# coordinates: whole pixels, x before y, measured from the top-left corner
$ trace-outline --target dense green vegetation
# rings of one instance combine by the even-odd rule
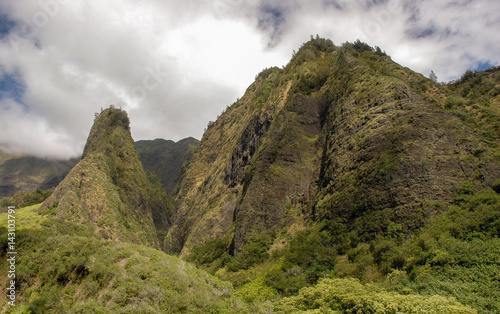
[[[350,278],[351,279],[323,279],[316,286],[302,289],[298,296],[286,298],[282,300],[280,305],[276,309],[276,313],[310,313],[311,310],[315,310],[319,313],[450,313],[478,313],[470,307],[464,306],[455,300],[437,296],[428,297],[417,295],[404,295],[385,291],[382,289],[369,285],[362,285],[358,280]]]
[[[2,313],[45,313],[49,312],[62,313],[171,313],[248,312],[244,303],[232,294],[232,284],[220,280],[175,257],[169,256],[162,252],[151,248],[124,242],[109,242],[85,226],[41,214],[37,210],[40,205],[17,210],[16,215],[17,220],[16,245],[18,253],[16,267],[16,307],[11,307],[2,301],[1,309]],[[2,287],[6,281],[8,265],[5,257],[7,238],[6,224],[8,215],[4,212],[0,217],[0,242],[2,259],[0,265]],[[2,289],[0,296],[4,300],[6,291]]]
[[[469,186],[464,186],[452,201],[446,204],[433,204],[439,212],[422,231],[409,238],[402,237],[395,226],[386,235],[369,243],[355,243],[352,233],[349,247],[343,247],[345,238],[341,238],[340,225],[329,222],[314,225],[298,233],[287,246],[271,254],[266,253],[269,246],[269,235],[253,237],[242,254],[245,258],[224,256],[226,268],[216,272],[222,278],[231,279],[238,289],[175,258],[153,249],[128,243],[114,243],[105,241],[90,228],[39,213],[36,205],[16,211],[18,226],[16,246],[20,247],[17,266],[18,302],[17,311],[36,313],[49,311],[62,312],[198,312],[265,312],[269,310],[286,313],[310,310],[348,312],[353,310],[386,313],[397,311],[408,313],[432,312],[453,313],[494,312],[500,308],[498,291],[499,257],[500,196],[492,190],[475,191]],[[210,265],[215,261],[214,256],[206,256],[211,252],[224,254],[227,243],[213,240],[208,245],[209,249],[195,254],[194,261]],[[0,237],[3,256],[6,249],[7,233],[4,227]],[[6,225],[7,216],[4,212],[0,217],[0,225]],[[378,278],[373,277],[374,269],[384,275]],[[3,258],[0,269],[5,270],[8,264]]]
[[[366,308],[368,313],[375,312],[378,305],[385,314],[398,308],[407,313],[411,307],[415,314],[429,306],[426,310],[454,313],[460,309],[467,313],[474,309],[482,313],[495,312],[500,310],[500,207],[500,195],[491,189],[476,190],[470,185],[464,185],[449,203],[434,203],[429,209],[437,213],[427,225],[412,235],[404,234],[400,225],[392,224],[374,240],[367,242],[360,241],[358,233],[363,233],[362,229],[348,231],[345,225],[332,221],[323,221],[297,233],[283,248],[275,250],[270,256],[265,253],[269,246],[266,235],[253,238],[245,247],[242,254],[234,257],[227,256],[226,246],[222,241],[212,240],[204,247],[196,248],[188,258],[202,267],[214,270],[213,265],[227,266],[215,273],[223,278],[232,281],[235,286],[245,291],[252,287],[251,293],[258,295],[263,291],[270,291],[267,295],[268,301],[274,301],[278,295],[287,296],[299,293],[298,297],[287,299],[277,308],[283,311],[327,308],[346,311],[350,308]],[[322,280],[328,278],[354,278],[373,285],[363,286],[357,281],[336,279]],[[345,285],[355,285],[355,290],[345,290]],[[320,298],[331,300],[323,304]],[[455,298],[456,302],[442,297]],[[467,305],[471,308],[461,306],[458,302]],[[218,260],[217,254],[223,255]]]

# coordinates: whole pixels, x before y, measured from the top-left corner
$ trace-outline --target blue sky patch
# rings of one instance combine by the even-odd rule
[[[423,28],[413,28],[408,30],[407,33],[412,39],[419,39],[431,37],[435,35],[436,31],[436,30],[434,27],[430,26],[431,27]]]
[[[477,67],[473,70],[478,71],[484,71],[491,68],[495,66],[495,65],[492,64],[488,62],[482,62],[480,63],[479,63]]]
[[[18,73],[10,74],[5,74],[0,77],[0,99],[10,98],[14,100],[20,104],[23,95],[26,89],[21,77]]]
[[[7,36],[12,28],[15,26],[15,22],[8,17],[7,15],[3,14],[0,13],[0,39],[1,39]]]
[[[285,18],[283,12],[280,8],[276,7],[266,6],[261,9],[261,15],[259,19],[259,26],[264,29],[268,29],[269,28],[273,29],[277,29],[281,27],[281,25],[285,22]]]

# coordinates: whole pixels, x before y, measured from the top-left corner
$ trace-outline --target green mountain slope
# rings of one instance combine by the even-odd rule
[[[400,223],[406,233],[422,226],[430,214],[425,204],[429,202],[450,200],[462,182],[469,181],[480,187],[492,186],[500,174],[498,147],[498,133],[490,132],[487,136],[475,125],[464,120],[446,105],[456,96],[449,88],[441,86],[393,62],[385,54],[359,42],[338,47],[323,39],[316,39],[304,45],[284,69],[273,68],[263,71],[241,99],[226,111],[205,134],[181,182],[174,222],[165,243],[167,251],[185,254],[194,246],[203,243],[207,238],[221,238],[231,233],[235,252],[240,252],[250,235],[265,232],[275,238],[284,228],[303,224],[306,219],[339,219],[351,226],[364,225],[362,239],[370,239],[383,232],[390,222]],[[492,131],[498,124],[498,113],[492,110]]]
[[[498,156],[498,138],[491,139],[484,136],[480,129],[463,121],[447,109],[443,103],[453,96],[443,88],[420,76],[391,62],[385,56],[378,56],[371,51],[353,51],[360,57],[345,66],[350,70],[341,81],[348,86],[344,94],[340,94],[329,106],[325,146],[322,163],[316,210],[317,218],[339,218],[363,225],[366,238],[371,238],[385,229],[389,221],[402,224],[404,232],[422,226],[429,214],[426,202],[450,200],[462,182],[470,181],[479,187],[491,187],[500,174],[500,166]]]
[[[210,125],[196,149],[188,149],[179,173],[175,207],[156,176],[143,170],[137,149],[151,169],[165,174],[173,142],[159,140],[134,144],[130,132],[126,112],[111,107],[96,118],[81,159],[43,204],[18,210],[16,237],[16,293],[20,312],[217,313],[346,313],[350,312],[385,313],[491,313],[500,312],[500,141],[500,69],[465,74],[459,81],[441,85],[393,62],[385,53],[358,41],[337,47],[329,40],[316,38],[303,45],[286,67],[263,70],[243,96]],[[8,282],[7,249],[12,237],[5,227],[9,219],[7,213],[0,213],[0,283]],[[182,259],[160,252],[159,247],[168,253],[178,254]],[[13,310],[5,305],[1,311]]]
[[[145,173],[139,159],[129,128],[129,120],[125,112],[114,108],[110,108],[103,111],[96,119],[92,128],[82,156],[82,160],[72,169],[68,175],[58,186],[50,197],[42,205],[39,211],[51,213],[57,217],[78,223],[93,226],[103,237],[113,240],[128,241],[158,247],[157,229],[161,233],[169,225],[170,210],[168,206],[168,197],[161,187],[160,183],[154,175]]]
[[[20,154],[12,154],[0,151],[0,198],[7,197],[19,192],[32,192],[36,190],[47,190],[56,187],[64,178],[71,169],[78,163],[79,159],[59,160],[48,160]],[[180,180],[181,170],[185,159],[189,154],[197,145],[199,141],[193,138],[187,138],[176,142],[160,139],[138,141],[135,143],[142,163],[145,170],[156,174],[169,194],[174,195],[176,186]],[[16,199],[23,198],[20,194]]]
[[[169,140],[160,139],[150,140],[142,140],[136,142],[136,147],[145,170],[155,173],[159,177],[160,181],[170,195],[175,195],[176,191],[176,187],[180,180],[182,166],[187,155],[198,145],[199,141],[191,137],[178,141],[177,143]]]
[[[498,311],[496,278],[500,268],[497,225],[500,218],[500,171],[498,69],[475,73],[451,84],[439,84],[395,63],[383,52],[358,41],[337,47],[328,40],[317,38],[303,45],[284,69],[270,68],[260,73],[241,99],[230,107],[205,133],[190,162],[181,181],[173,220],[164,243],[165,251],[177,254],[232,282],[247,300],[270,300],[277,295],[292,295],[328,276],[353,277],[405,294],[439,295],[456,298],[482,312]],[[307,298],[296,303],[295,310],[320,309]],[[482,248],[484,254],[475,251],[475,262],[468,262],[470,248]],[[323,308],[335,310],[347,305],[343,302]]]
[[[10,266],[6,253],[9,239],[7,229],[7,213],[0,213],[0,240],[2,245],[0,266],[1,298],[7,300],[7,287],[11,280],[15,281],[16,292],[15,307],[3,301],[0,307],[1,313],[172,313],[187,312],[192,313],[233,312],[250,313],[245,304],[232,294],[233,289],[230,283],[222,281],[177,258],[152,248],[127,242],[112,242],[104,240],[102,236],[87,225],[76,223],[38,211],[39,204],[31,207],[16,210],[16,259],[15,278],[6,278]]]

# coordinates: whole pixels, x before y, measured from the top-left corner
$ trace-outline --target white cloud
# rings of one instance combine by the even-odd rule
[[[0,123],[2,131],[1,137],[3,144],[2,149],[12,152],[22,152],[45,158],[66,158],[72,156],[77,156],[83,149],[85,143],[82,141],[76,142],[66,134],[66,131],[52,126],[42,117],[32,114],[26,113],[22,105],[9,100],[0,101]],[[14,141],[6,141],[6,139],[11,139]]]
[[[456,78],[467,69],[482,63],[500,64],[498,33],[500,29],[500,5],[496,0],[435,2],[428,0],[408,3],[400,0],[374,1],[317,0],[301,1],[253,0],[175,1],[91,0],[80,2],[65,0],[2,0],[0,10],[18,22],[16,27],[0,41],[0,73],[19,73],[25,86],[25,93],[19,103],[5,98],[0,102],[0,146],[40,155],[65,157],[78,155],[91,126],[94,113],[111,104],[124,107],[129,113],[135,140],[160,137],[176,140],[189,136],[201,137],[208,120],[213,120],[228,105],[240,97],[259,71],[266,67],[286,65],[294,51],[313,34],[330,38],[337,44],[358,39],[380,47],[391,55],[396,62],[427,75],[431,69],[444,81]],[[24,130],[17,132],[11,131],[16,124]]]

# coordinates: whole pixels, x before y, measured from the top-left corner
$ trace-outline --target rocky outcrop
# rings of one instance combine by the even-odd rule
[[[225,183],[230,187],[234,187],[242,183],[247,167],[259,146],[260,139],[265,132],[270,128],[272,120],[265,112],[262,116],[253,118],[242,134],[239,144],[226,167],[226,172]]]
[[[126,112],[114,108],[110,108],[105,110],[96,118],[85,147],[82,159],[57,187],[52,195],[40,206],[40,212],[77,223],[92,226],[97,233],[101,234],[103,238],[115,241],[126,241],[148,245],[154,247],[159,247],[157,230],[165,230],[171,214],[165,201],[165,195],[157,178],[147,176],[142,167],[129,130],[129,122]]]
[[[276,94],[273,90],[279,82],[280,69],[274,68],[264,71],[266,75],[261,75],[240,100],[232,106],[207,130],[183,172],[176,201],[176,207],[172,226],[169,230],[164,242],[164,250],[170,253],[185,255],[195,246],[203,244],[207,240],[224,237],[230,238],[234,232],[234,215],[242,194],[246,175],[250,170],[261,146],[266,137],[268,129],[277,113],[285,104],[287,96],[286,89]]]
[[[499,164],[489,161],[487,156],[474,156],[473,151],[487,148],[485,144],[474,130],[466,125],[458,118],[440,109],[403,83],[371,91],[371,98],[363,98],[360,90],[353,90],[339,105],[332,107],[330,126],[325,132],[326,138],[319,184],[318,205],[314,208],[317,219],[331,219],[340,218],[344,221],[355,221],[364,226],[364,237],[370,239],[382,231],[390,220],[401,224],[406,232],[416,229],[422,226],[432,213],[427,208],[425,204],[432,201],[442,201],[452,198],[461,183],[470,180],[475,181],[481,172],[482,178],[477,184],[491,184],[499,174]],[[389,89],[391,96],[386,96]],[[480,164],[481,169],[476,168]]]
[[[247,177],[235,215],[234,253],[241,251],[248,238],[254,234],[267,233],[274,237],[282,230],[295,222],[296,218],[295,214],[306,214],[313,202],[315,195],[315,186],[319,176],[320,157],[318,153],[321,147],[319,139],[320,130],[319,102],[310,97],[298,95],[289,99],[282,112],[278,114],[273,124],[270,128],[266,140],[259,148],[259,153],[253,162],[252,169],[247,172]]]

